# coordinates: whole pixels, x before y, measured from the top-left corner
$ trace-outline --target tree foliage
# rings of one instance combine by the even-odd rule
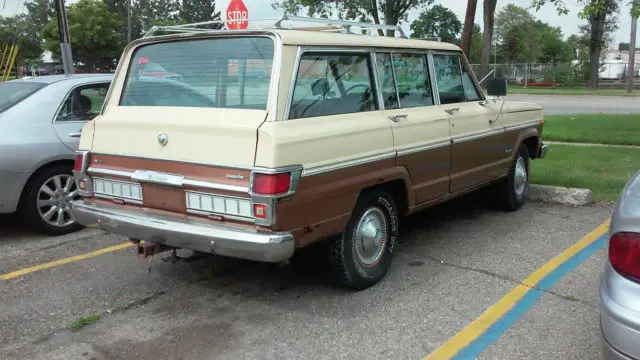
[[[182,0],[182,2],[179,13],[180,18],[187,23],[193,23],[211,21],[217,21],[221,20],[221,12],[216,10],[215,0]],[[222,28],[224,24],[213,24],[208,28],[218,29]]]
[[[456,41],[462,30],[462,24],[456,15],[449,9],[441,5],[434,5],[434,6],[422,11],[416,20],[410,25],[411,33],[411,37],[415,38],[440,37],[442,41],[452,43]]]
[[[90,66],[104,66],[111,63],[118,58],[122,50],[123,41],[121,32],[122,20],[118,14],[111,13],[106,4],[99,0],[81,0],[70,5],[67,12],[70,39],[73,50],[74,61],[78,61]],[[52,20],[45,27],[43,33],[46,49],[52,52],[56,57],[60,58],[58,25],[56,20]]]
[[[18,53],[15,61],[15,65],[25,65],[30,62],[39,61],[43,51],[43,49],[37,35],[34,31],[34,27],[30,25],[30,20],[28,16],[24,15],[18,15],[11,17],[0,17],[0,52],[4,50],[5,45],[18,45]]]

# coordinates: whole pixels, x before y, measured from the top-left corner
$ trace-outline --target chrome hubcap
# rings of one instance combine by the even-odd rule
[[[355,234],[355,249],[357,259],[364,267],[373,267],[381,258],[388,241],[388,229],[386,220],[383,212],[377,208],[370,208],[363,214],[358,223]]]
[[[72,216],[70,210],[70,202],[78,197],[78,193],[73,176],[61,174],[53,176],[43,183],[38,193],[37,204],[38,211],[42,219],[50,225],[58,227],[64,227],[72,224],[76,221]]]
[[[519,196],[523,194],[527,181],[527,173],[525,164],[525,160],[521,157],[518,157],[515,168],[514,181],[515,192]]]

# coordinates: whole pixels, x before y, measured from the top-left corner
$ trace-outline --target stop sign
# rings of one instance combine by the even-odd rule
[[[227,28],[232,30],[245,29],[248,27],[248,10],[242,0],[232,0],[227,9],[226,20]]]

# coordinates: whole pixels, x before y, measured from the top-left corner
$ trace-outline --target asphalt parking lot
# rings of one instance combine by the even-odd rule
[[[597,285],[605,259],[602,236],[612,207],[601,203],[578,208],[530,202],[517,213],[500,213],[483,204],[487,194],[477,193],[410,217],[404,225],[392,269],[383,283],[362,292],[345,291],[326,282],[321,268],[267,265],[210,257],[191,262],[170,263],[157,257],[150,261],[136,257],[132,246],[99,254],[92,252],[124,243],[122,239],[91,228],[71,235],[54,238],[41,237],[8,217],[0,218],[0,339],[1,359],[406,359],[441,358],[448,351],[459,349],[458,359],[594,359],[600,356]],[[540,267],[553,260],[562,272],[548,275],[546,285],[521,285],[541,273]],[[555,257],[582,240],[592,243],[587,251],[566,261]],[[510,311],[504,305],[521,289],[530,290]],[[498,321],[487,323],[487,315],[501,315]]]

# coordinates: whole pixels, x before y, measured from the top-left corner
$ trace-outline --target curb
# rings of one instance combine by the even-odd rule
[[[541,185],[531,184],[529,188],[528,199],[535,201],[557,203],[566,205],[581,206],[593,203],[593,195],[591,189],[571,188],[557,186]]]

